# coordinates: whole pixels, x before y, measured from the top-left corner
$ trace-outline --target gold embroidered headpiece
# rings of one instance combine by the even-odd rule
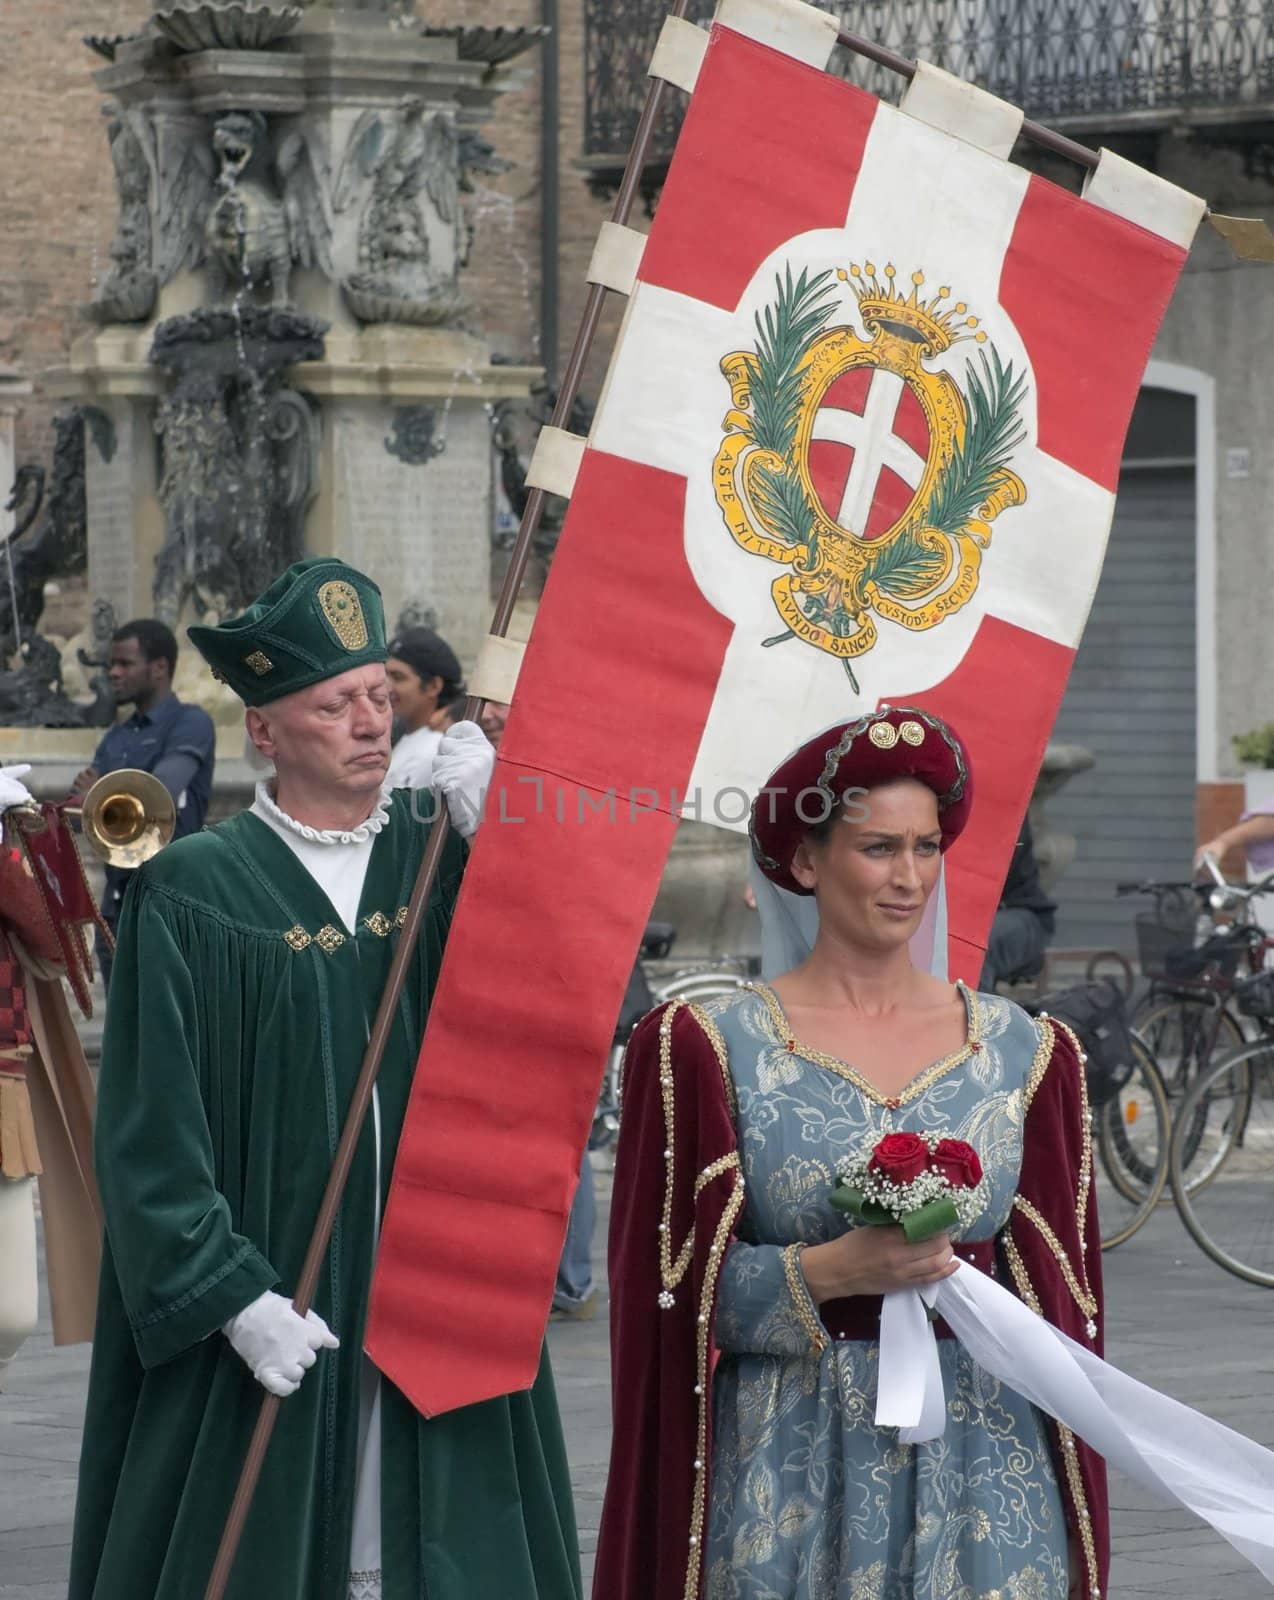
[[[809,799],[825,799],[822,815],[829,815],[848,789],[866,789],[904,777],[914,778],[932,790],[937,798],[943,850],[959,835],[969,818],[972,796],[972,780],[966,747],[952,728],[939,717],[918,708],[882,706],[864,716],[836,725],[809,740],[777,767],[753,802],[749,827],[753,855],[764,874],[781,887],[799,895],[809,893],[791,874],[792,857],[820,810]]]
[[[312,557],[293,565],[239,616],[216,626],[192,626],[187,633],[219,679],[229,685],[248,706],[260,706],[358,666],[385,661],[387,654],[383,608],[379,589],[371,579],[335,557]]]

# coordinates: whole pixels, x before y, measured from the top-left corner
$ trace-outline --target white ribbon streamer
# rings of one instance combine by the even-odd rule
[[[902,1443],[918,1443],[940,1436],[945,1427],[946,1405],[937,1346],[921,1296],[914,1290],[891,1291],[883,1297],[880,1327],[880,1356],[875,1422],[878,1427],[898,1427]],[[884,1352],[888,1349],[894,1358],[886,1361]]]
[[[1159,1497],[1182,1506],[1210,1524],[1269,1580],[1274,1583],[1274,1454],[1240,1434],[1134,1380],[1063,1334],[986,1275],[962,1266],[956,1273],[927,1289],[902,1293],[933,1306],[977,1364],[1075,1433],[1122,1472]],[[915,1394],[925,1392],[929,1345],[937,1347],[930,1326],[919,1327],[912,1315],[892,1315],[887,1339],[883,1309],[878,1385],[890,1398],[906,1395],[915,1410]],[[946,1415],[930,1433],[917,1424],[911,1443],[941,1435]]]

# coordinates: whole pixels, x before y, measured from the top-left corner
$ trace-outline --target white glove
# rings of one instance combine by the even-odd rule
[[[25,785],[21,781],[31,770],[30,764],[20,764],[0,768],[0,817],[10,808],[35,803],[34,798]]]
[[[339,1342],[322,1319],[311,1309],[303,1319],[296,1313],[290,1300],[272,1291],[268,1291],[223,1325],[222,1331],[231,1345],[246,1363],[259,1383],[272,1394],[285,1398],[296,1392],[306,1371],[315,1364],[319,1349],[339,1349]]]
[[[472,721],[461,721],[452,725],[444,734],[433,759],[432,781],[445,797],[453,824],[464,839],[472,838],[481,820],[486,793],[493,773],[495,752],[481,728]]]

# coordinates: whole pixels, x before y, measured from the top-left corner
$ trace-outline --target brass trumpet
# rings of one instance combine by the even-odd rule
[[[162,783],[150,773],[137,769],[121,769],[97,779],[78,804],[65,807],[66,812],[80,814],[83,836],[108,866],[137,868],[171,841],[176,827],[176,809],[172,797]]]
[[[108,865],[129,869],[139,867],[172,840],[176,823],[176,809],[170,793],[155,776],[139,769],[120,769],[97,780],[79,801],[69,801],[59,807],[64,815],[80,815],[84,839]],[[11,808],[5,819],[25,832],[41,832],[46,826],[39,806],[25,805]]]

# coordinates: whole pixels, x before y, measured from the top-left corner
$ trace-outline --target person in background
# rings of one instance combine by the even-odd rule
[[[1042,969],[1046,949],[1054,934],[1056,904],[1049,899],[1042,888],[1029,819],[1025,817],[1010,863],[1008,873],[991,929],[979,987],[983,993],[996,993],[996,984],[1017,975],[1033,976]]]
[[[1249,811],[1244,813],[1238,823],[1199,845],[1194,858],[1194,866],[1196,873],[1203,869],[1205,856],[1211,855],[1220,867],[1224,857],[1231,851],[1240,847],[1244,849],[1248,866],[1258,877],[1274,871],[1274,811]]]
[[[201,707],[179,701],[172,689],[179,647],[171,630],[157,619],[147,618],[128,622],[113,634],[108,663],[109,680],[117,707],[133,705],[133,714],[111,727],[100,741],[91,766],[77,774],[72,793],[81,798],[101,775],[129,768],[150,772],[167,787],[176,808],[175,839],[198,832],[203,826],[210,798],[215,762],[215,730],[211,717]],[[131,869],[108,866],[101,912],[113,935],[117,929],[124,892],[133,874]],[[112,959],[99,934],[97,948],[104,986],[109,989]]]
[[[392,710],[404,729],[393,749],[388,778],[394,788],[423,789],[431,786],[433,762],[445,728],[437,725],[439,708],[450,704],[463,694],[463,674],[457,657],[444,638],[424,626],[405,629],[390,642],[386,666]]]
[[[484,704],[479,720],[482,728],[494,748],[498,749],[502,738],[510,708],[509,704],[489,701]]]
[[[431,720],[431,725],[435,731],[442,733],[464,717],[468,694],[461,692],[449,703],[440,706]]]
[[[91,1171],[92,1079],[63,992],[64,954],[53,918],[62,896],[43,892],[5,830],[6,812],[35,803],[22,781],[31,769],[24,764],[0,768],[0,1391],[7,1368],[37,1323],[39,1290],[35,1197],[38,1183],[49,1303],[55,1344],[81,1343],[92,1339],[101,1232],[100,1204]]]

